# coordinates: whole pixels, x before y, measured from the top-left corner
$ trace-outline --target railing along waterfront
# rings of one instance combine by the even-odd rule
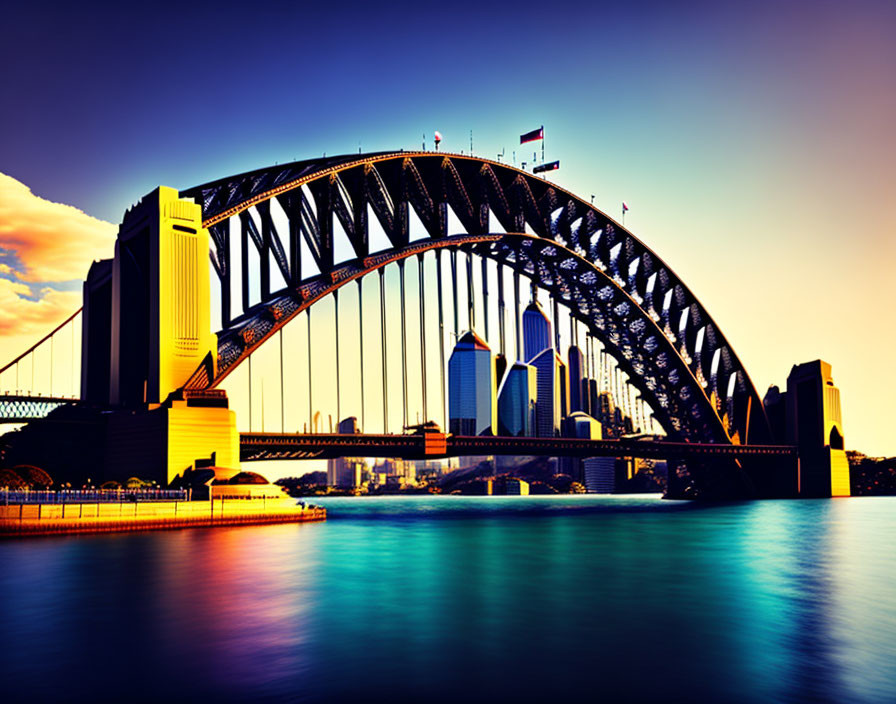
[[[3,487],[0,491],[0,500],[4,505],[13,504],[52,504],[75,503],[125,503],[175,501],[188,501],[188,495],[186,490],[163,489],[135,489],[63,490],[15,490]]]

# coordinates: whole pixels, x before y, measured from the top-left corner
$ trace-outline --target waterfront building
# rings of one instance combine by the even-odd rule
[[[821,360],[793,366],[787,380],[786,403],[786,427],[788,444],[797,445],[799,449],[800,464],[799,473],[799,495],[806,497],[850,496],[849,466],[845,454],[839,390],[833,383],[831,365]]]
[[[467,331],[458,341],[453,350],[448,363],[449,423],[449,432],[458,435],[492,435],[497,425],[497,414],[495,369],[494,360],[487,344],[472,331]]]
[[[600,423],[594,418],[583,412],[574,412],[564,419],[564,437],[594,440],[602,440],[602,431]],[[561,472],[570,476],[576,481],[584,482],[585,476],[584,468],[587,461],[578,458],[566,457],[559,460]]]
[[[617,459],[610,457],[593,457],[582,460],[577,474],[573,474],[574,478],[581,478],[588,493],[614,493],[617,486]],[[599,440],[604,437],[602,425],[598,420],[584,413],[572,413],[566,422],[567,435],[572,437]],[[609,394],[601,394],[606,403],[612,404]]]
[[[360,458],[345,457],[347,458],[335,458],[327,460],[327,485],[342,488],[357,488],[361,486],[363,477],[367,469],[366,462]],[[360,432],[357,418],[352,416],[344,419],[338,423],[336,431],[340,434],[355,434]]]
[[[537,370],[536,429],[535,436],[540,437],[554,437],[559,435],[565,397],[565,367],[553,347],[545,348],[530,363]]]
[[[616,486],[616,459],[611,457],[595,457],[583,460],[584,484],[588,493],[598,493],[607,494],[614,493]]]
[[[523,480],[514,478],[508,478],[505,483],[506,491],[506,495],[529,495],[529,483]]]
[[[408,461],[398,458],[387,458],[382,460],[379,466],[380,470],[384,472],[388,475],[403,476],[405,475],[405,467]]]
[[[507,372],[498,391],[498,434],[508,436],[531,436],[535,435],[537,391],[537,372],[534,366],[517,361]]]
[[[367,468],[366,462],[360,458],[336,458],[328,460],[327,477],[327,481],[328,485],[340,488],[351,489],[360,487]]]
[[[534,299],[526,309],[522,316],[523,334],[523,356],[522,361],[530,362],[546,348],[553,348],[552,328],[551,323],[538,302]]]

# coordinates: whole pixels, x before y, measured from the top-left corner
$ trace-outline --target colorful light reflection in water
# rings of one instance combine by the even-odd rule
[[[548,701],[564,696],[599,698],[609,701],[874,702],[896,699],[896,523],[896,498],[746,503],[707,507],[648,498],[543,497],[325,499],[332,518],[327,523],[3,542],[0,546],[0,597],[5,605],[0,676],[10,700],[191,701],[208,696],[216,701],[449,701]]]

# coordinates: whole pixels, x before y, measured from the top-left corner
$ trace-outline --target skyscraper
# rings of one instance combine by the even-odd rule
[[[523,333],[523,361],[530,363],[544,349],[553,347],[552,332],[552,327],[548,318],[537,301],[533,300],[522,315]]]
[[[498,431],[500,435],[513,436],[533,436],[535,433],[537,393],[537,374],[536,367],[517,361],[507,372],[498,391]]]
[[[472,435],[493,434],[496,427],[497,404],[495,399],[496,389],[494,360],[487,344],[472,331],[468,331],[460,337],[452,352],[448,364],[449,408],[449,432],[459,435]]]
[[[530,361],[537,371],[536,430],[535,435],[539,437],[554,437],[559,435],[567,383],[565,379],[566,373],[565,365],[552,347],[548,347]]]
[[[570,413],[581,411],[586,413],[588,403],[583,393],[584,371],[584,357],[580,348],[575,345],[571,345],[568,352],[569,388],[569,409]]]
[[[559,354],[555,353],[558,369],[557,381],[559,389],[559,411],[561,420],[570,414],[570,392],[569,375],[567,365],[562,359]]]
[[[596,412],[593,416],[600,422],[604,437],[611,438],[620,436],[616,420],[616,411],[611,393],[603,391],[598,394],[596,401]]]

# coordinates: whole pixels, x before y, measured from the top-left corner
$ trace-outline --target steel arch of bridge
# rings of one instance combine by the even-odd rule
[[[310,160],[254,171],[183,191],[203,206],[203,225],[209,229],[212,242],[211,260],[221,284],[223,331],[219,334],[218,373],[213,379],[208,367],[200,368],[187,385],[196,388],[215,386],[246,357],[298,313],[346,283],[387,264],[431,249],[458,248],[492,258],[531,279],[568,307],[604,345],[650,405],[670,438],[695,442],[769,443],[770,435],[762,403],[742,364],[704,307],[672,269],[634,235],[594,206],[560,187],[511,166],[471,156],[423,152],[394,152]],[[231,317],[231,218],[237,216],[242,247],[241,285],[243,314]],[[249,307],[247,253],[250,240],[258,252],[261,302]],[[334,219],[341,225],[357,257],[345,263],[334,262]],[[371,212],[393,246],[371,256],[367,213]],[[301,239],[321,275],[301,280]],[[411,208],[426,230],[427,238],[410,242],[408,222]],[[271,214],[271,201],[276,199],[287,217],[288,232],[278,232]],[[271,258],[289,286],[271,292]],[[449,207],[467,232],[458,236],[448,232]],[[506,233],[489,232],[490,212]]]

